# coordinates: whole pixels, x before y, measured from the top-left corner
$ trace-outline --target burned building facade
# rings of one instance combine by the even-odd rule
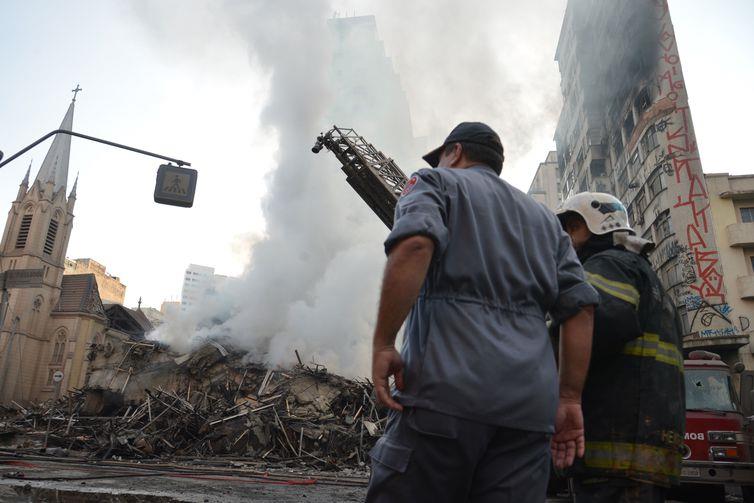
[[[554,212],[561,202],[559,171],[556,151],[550,151],[546,157],[544,162],[540,163],[528,190],[527,194]]]
[[[556,52],[564,101],[555,136],[561,199],[583,191],[610,192],[620,198],[626,206],[632,224],[639,234],[657,244],[649,259],[676,303],[684,328],[684,349],[703,348],[721,353],[726,360],[744,359],[749,367],[753,359],[749,347],[749,327],[730,305],[729,296],[740,296],[734,277],[725,282],[711,211],[710,198],[699,155],[675,35],[666,0],[569,0]]]

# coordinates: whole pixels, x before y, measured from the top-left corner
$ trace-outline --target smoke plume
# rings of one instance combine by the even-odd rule
[[[242,278],[159,331],[157,337],[177,345],[206,336],[227,336],[271,364],[287,365],[295,361],[294,348],[307,360],[314,360],[347,375],[365,375],[368,371],[369,348],[384,257],[381,245],[387,230],[346,183],[335,159],[326,152],[315,157],[309,150],[317,134],[334,123],[353,128],[390,156],[408,173],[418,169],[421,150],[440,142],[457,121],[482,120],[497,128],[506,144],[507,170],[514,179],[529,176],[547,153],[540,138],[551,138],[559,108],[558,74],[552,61],[563,0],[546,0],[535,8],[512,1],[480,1],[462,8],[455,2],[355,2],[360,13],[375,13],[379,38],[372,18],[332,18],[339,6],[337,1],[303,0],[286,2],[228,1],[218,5],[196,1],[200,12],[211,11],[210,24],[218,34],[234,33],[248,46],[249,64],[269,77],[269,93],[261,121],[279,145],[263,208],[267,225],[265,235],[251,243],[251,258]],[[170,10],[192,11],[182,2],[138,3],[137,14],[161,32],[161,50],[169,50]],[[198,39],[213,38],[203,27],[203,20],[180,18],[180,29],[201,31]],[[536,26],[554,30],[546,38],[539,37]],[[543,22],[541,12],[549,8],[554,12]],[[415,142],[413,130],[426,137]],[[191,51],[181,46],[176,52],[185,55]]]

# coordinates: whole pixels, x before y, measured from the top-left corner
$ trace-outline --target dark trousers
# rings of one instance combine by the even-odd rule
[[[405,408],[403,413],[391,413],[385,433],[371,452],[372,470],[366,500],[370,503],[390,502],[473,503],[544,503],[549,473],[550,457],[548,434],[492,426],[423,409]]]
[[[575,503],[661,503],[665,502],[666,489],[653,484],[618,478],[606,478],[608,479],[574,480]]]

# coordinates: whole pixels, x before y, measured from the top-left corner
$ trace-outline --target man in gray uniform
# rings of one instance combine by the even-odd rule
[[[385,243],[387,260],[373,345],[373,378],[378,399],[392,409],[385,433],[371,452],[372,470],[367,502],[544,502],[551,450],[557,467],[570,465],[575,455],[583,455],[583,422],[579,400],[590,357],[593,305],[599,301],[596,291],[585,281],[583,270],[557,218],[547,209],[499,178],[503,161],[503,147],[497,134],[483,123],[461,123],[451,133],[443,144],[423,158],[435,169],[421,169],[411,177],[396,208],[394,226]],[[559,392],[556,366],[544,318],[547,313],[562,324]],[[401,354],[394,347],[395,337],[407,316]],[[391,398],[388,377],[394,376],[397,390]]]

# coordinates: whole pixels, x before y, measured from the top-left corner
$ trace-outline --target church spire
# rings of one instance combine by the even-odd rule
[[[21,183],[22,186],[28,187],[29,182],[30,172],[33,160],[34,159],[32,159],[27,169],[27,171],[24,178]]]
[[[24,197],[28,190],[29,181],[30,173],[32,163],[31,160],[26,173],[19,187],[16,200],[21,201]]]
[[[53,181],[53,193],[66,187],[70,152],[71,136],[59,134],[55,137],[36,177],[35,181],[39,181],[43,185],[48,181]],[[65,130],[71,130],[72,128],[75,100],[70,103],[68,109],[59,128]]]
[[[69,195],[69,199],[72,198],[76,198],[77,189],[77,185],[79,177],[79,173],[77,173],[73,187]]]

